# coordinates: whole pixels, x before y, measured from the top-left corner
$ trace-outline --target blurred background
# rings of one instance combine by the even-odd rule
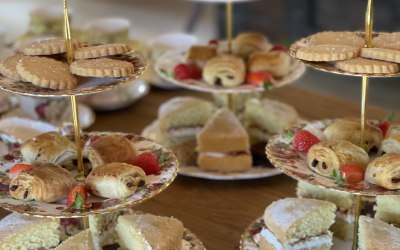
[[[73,29],[82,29],[90,20],[107,17],[119,17],[130,20],[129,37],[142,41],[146,43],[162,34],[174,32],[187,32],[195,35],[200,43],[205,43],[211,39],[225,36],[225,4],[198,3],[193,1],[175,0],[116,0],[112,1],[104,0],[69,0],[71,19]],[[300,38],[322,30],[364,30],[364,17],[367,1],[361,0],[263,0],[244,3],[234,3],[234,30],[235,34],[245,31],[258,31],[264,33],[273,43],[282,43],[287,45]],[[43,6],[56,6],[61,9],[63,1],[47,0],[0,0],[0,29],[5,33],[5,44],[11,44],[28,31],[30,18],[29,14],[33,9]],[[341,97],[359,101],[360,97],[361,79],[357,78],[334,75],[308,70],[305,76],[294,84]],[[400,91],[399,81],[396,77],[391,79],[373,79],[371,84],[370,97],[370,103],[393,110],[400,110],[400,105],[397,91]],[[400,27],[400,0],[386,0],[384,1],[375,1],[375,31],[398,31]]]

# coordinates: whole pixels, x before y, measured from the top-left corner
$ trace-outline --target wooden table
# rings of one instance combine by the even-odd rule
[[[178,176],[170,187],[154,198],[137,207],[138,210],[165,216],[173,216],[181,220],[185,226],[198,236],[209,250],[238,249],[240,237],[245,228],[254,220],[262,215],[266,206],[278,199],[285,197],[295,196],[296,181],[284,175],[278,176],[256,180],[230,181],[214,181]],[[198,93],[185,90],[164,91],[155,89],[149,95],[127,109],[108,113],[98,113],[95,124],[89,129],[93,131],[115,131],[140,133],[143,128],[156,118],[159,105],[165,101],[175,96],[188,95],[212,98],[209,94]],[[360,111],[359,104],[314,92],[291,86],[269,92],[266,96],[280,100],[295,106],[302,117],[309,120],[350,116],[358,116]],[[378,108],[368,107],[368,117],[378,119],[383,117],[388,112]]]

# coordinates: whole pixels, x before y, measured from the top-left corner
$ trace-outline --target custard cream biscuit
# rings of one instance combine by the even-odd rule
[[[76,75],[88,77],[126,77],[131,75],[135,72],[132,63],[125,61],[106,58],[99,58],[101,59],[78,60],[71,63],[71,72]]]
[[[312,35],[309,41],[310,46],[311,45],[320,45],[325,44],[340,45],[353,46],[361,48],[365,46],[365,40],[355,32],[350,32],[346,31],[342,32],[328,31],[324,31],[326,32],[322,32]]]
[[[17,63],[25,56],[22,54],[17,54],[6,58],[0,62],[0,73],[4,76],[12,80],[13,81],[20,81],[21,79],[16,69],[16,67]]]
[[[132,50],[131,49],[129,45],[125,44],[106,44],[104,45],[92,46],[80,48],[75,51],[75,59],[79,60],[86,59],[96,58],[123,54],[127,53]]]
[[[44,40],[33,43],[25,47],[23,51],[24,54],[33,56],[34,55],[50,55],[64,53],[66,52],[66,48],[65,41],[64,39],[51,39],[47,40]],[[76,40],[72,39],[72,45],[73,49],[77,49],[81,47],[81,44]]]
[[[353,59],[341,61],[336,63],[336,67],[341,70],[348,72],[357,73],[378,74],[382,74],[395,73],[399,71],[398,64],[387,62],[369,59],[361,58],[355,58],[357,59]]]
[[[340,45],[310,45],[310,46],[299,48],[295,56],[299,59],[309,61],[331,61],[344,60],[359,57],[360,48],[352,46]]]
[[[25,56],[18,62],[16,68],[18,73],[24,81],[27,81],[44,88],[57,89],[55,90],[71,89],[77,87],[77,80],[70,72],[68,64],[50,58],[42,57],[37,57]]]
[[[362,48],[361,51],[361,57],[379,60],[390,62],[400,63],[400,51],[396,50],[379,48]]]

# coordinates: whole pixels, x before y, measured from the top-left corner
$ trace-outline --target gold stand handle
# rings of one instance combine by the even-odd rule
[[[232,51],[233,30],[233,5],[231,0],[228,0],[226,3],[226,30],[228,42],[228,53],[231,53]]]

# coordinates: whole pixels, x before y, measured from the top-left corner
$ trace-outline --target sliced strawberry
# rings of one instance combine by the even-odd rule
[[[9,173],[14,174],[19,172],[28,170],[32,168],[32,166],[27,164],[17,164],[15,165],[9,169]]]
[[[70,191],[70,192],[67,199],[67,207],[73,208],[76,209],[83,209],[89,207],[90,207],[91,204],[88,201],[88,194],[85,185],[81,184],[80,184],[76,186]]]
[[[219,41],[217,39],[213,39],[209,41],[208,44],[211,45],[218,45]]]
[[[342,177],[346,183],[356,183],[360,182],[364,180],[365,170],[360,164],[347,164],[340,167],[340,172]]]
[[[267,72],[264,71],[260,72],[251,72],[247,74],[246,81],[247,83],[257,85],[255,86],[260,86],[271,85],[272,78],[270,74]]]
[[[389,131],[392,121],[393,123],[394,117],[394,112],[391,112],[384,120],[377,125],[377,127],[381,130],[384,137],[386,137],[388,131]]]
[[[272,51],[287,51],[287,48],[283,45],[281,44],[277,44],[273,46],[271,50]]]
[[[150,152],[144,152],[136,157],[132,162],[131,164],[139,167],[143,169],[146,174],[147,175],[158,174],[160,170],[160,165],[159,165],[157,157],[152,153]]]
[[[175,79],[179,80],[194,79],[201,79],[202,75],[202,71],[195,66],[186,64],[178,64],[174,69],[174,73]]]
[[[314,135],[308,131],[306,130],[298,130],[294,135],[293,143],[293,147],[298,151],[303,153],[307,153],[312,146],[320,142],[319,138]]]

